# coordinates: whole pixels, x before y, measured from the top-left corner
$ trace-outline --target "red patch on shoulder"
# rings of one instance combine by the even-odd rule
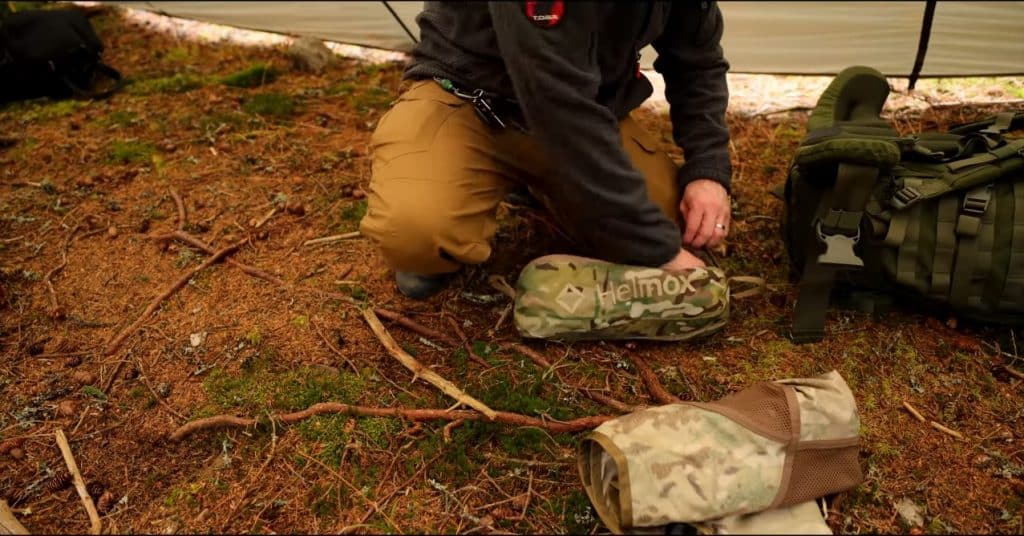
[[[551,28],[558,25],[563,20],[565,9],[565,2],[561,0],[544,2],[538,1],[529,1],[525,2],[525,12],[528,19],[534,24],[543,28]]]

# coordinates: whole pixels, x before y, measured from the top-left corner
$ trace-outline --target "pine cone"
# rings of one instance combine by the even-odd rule
[[[96,504],[97,511],[101,515],[105,515],[115,504],[115,498],[112,492],[108,490],[101,495]]]
[[[66,471],[57,474],[50,478],[42,487],[49,493],[56,493],[62,490],[70,484],[72,480],[72,476]]]

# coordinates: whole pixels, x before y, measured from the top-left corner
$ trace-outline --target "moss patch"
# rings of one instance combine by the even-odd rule
[[[255,115],[275,117],[286,117],[291,115],[296,112],[297,104],[294,98],[290,96],[280,93],[270,92],[255,95],[250,99],[244,103],[242,107],[245,112]]]
[[[248,88],[258,87],[273,82],[280,75],[279,71],[272,66],[261,63],[228,75],[221,79],[221,83],[229,87]]]
[[[126,141],[117,141],[113,142],[108,150],[108,162],[125,164],[134,163],[140,163],[149,161],[156,150],[152,145],[132,140]]]

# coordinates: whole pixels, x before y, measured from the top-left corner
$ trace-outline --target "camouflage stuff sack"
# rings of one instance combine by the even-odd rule
[[[863,479],[858,461],[859,419],[852,393],[836,371],[816,377],[761,383],[712,403],[681,403],[642,410],[606,422],[583,439],[577,463],[586,492],[604,524],[615,533],[638,533],[661,532],[672,523],[702,524],[704,531],[743,527],[760,532],[777,532],[778,527],[752,527],[748,514],[783,508],[792,510],[760,518],[765,522],[795,516],[812,524],[806,513],[814,499],[852,488]]]
[[[728,320],[730,303],[729,280],[720,269],[713,267],[698,268],[672,272],[660,269],[616,264],[589,258],[566,255],[549,255],[532,260],[521,272],[517,282],[514,316],[515,325],[522,336],[569,341],[588,340],[643,339],[681,341],[712,333],[722,328]]]

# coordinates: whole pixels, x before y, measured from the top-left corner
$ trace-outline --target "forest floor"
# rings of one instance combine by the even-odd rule
[[[90,523],[64,468],[53,431],[63,429],[108,532],[604,532],[582,490],[573,455],[580,435],[466,420],[417,422],[389,416],[319,415],[287,425],[266,418],[326,401],[370,407],[449,408],[453,401],[394,360],[360,314],[362,304],[392,311],[438,332],[432,339],[382,316],[386,329],[411,356],[490,406],[551,422],[619,412],[582,395],[579,386],[631,405],[655,405],[633,359],[641,355],[671,393],[687,400],[712,401],[756,382],[839,371],[856,395],[861,418],[864,483],[833,502],[828,523],[840,532],[1024,532],[1024,403],[1016,333],[903,310],[880,316],[832,310],[824,342],[795,346],[787,337],[795,293],[779,228],[783,205],[768,192],[783,181],[789,160],[804,133],[807,112],[729,118],[733,137],[735,220],[722,266],[730,273],[765,277],[766,295],[734,303],[730,325],[713,337],[689,343],[523,343],[554,366],[537,366],[508,320],[495,328],[509,301],[487,284],[488,274],[514,281],[520,267],[537,256],[570,248],[535,210],[502,206],[494,259],[459,274],[448,289],[424,303],[403,298],[374,246],[361,237],[308,246],[306,240],[354,231],[364,212],[369,173],[368,140],[376,122],[400,91],[400,64],[367,65],[341,58],[320,75],[292,71],[283,49],[198,44],[153,33],[110,12],[92,19],[107,46],[106,59],[130,79],[125,89],[106,101],[27,102],[0,108],[0,496],[33,532],[85,532]],[[902,133],[932,129],[993,114],[997,107],[966,107],[915,110],[892,118]],[[187,422],[222,413],[259,418],[261,425],[203,429],[174,442],[169,435]],[[211,256],[196,244],[152,238],[179,228],[217,250],[240,243],[223,262],[199,269]],[[668,117],[645,109],[636,115],[671,148]],[[907,413],[904,402],[964,438],[944,433]],[[138,325],[146,307],[181,278],[185,282]],[[243,263],[271,277],[254,277],[238,267]]]

